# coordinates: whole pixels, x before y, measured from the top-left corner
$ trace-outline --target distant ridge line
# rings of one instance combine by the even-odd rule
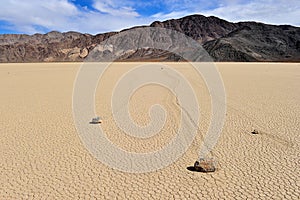
[[[147,26],[140,26],[134,27],[120,31],[121,32],[131,29],[146,27],[159,27],[166,28],[178,31],[194,39],[200,43],[215,61],[228,62],[300,62],[300,28],[289,25],[272,25],[254,22],[244,22],[232,23],[214,16],[206,17],[202,15],[191,15],[176,19],[172,19],[160,22],[156,21]],[[84,60],[95,47],[103,41],[120,32],[111,32],[94,35],[72,31],[61,33],[57,31],[52,31],[43,35],[38,33],[32,35],[22,34],[0,34],[0,63],[43,62],[80,62]],[[184,61],[177,56],[174,56],[170,53],[159,50],[140,49],[131,54],[123,56],[119,61]]]

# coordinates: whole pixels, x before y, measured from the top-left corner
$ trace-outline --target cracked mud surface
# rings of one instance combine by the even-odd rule
[[[83,145],[76,131],[72,114],[72,97],[73,83],[80,63],[36,64],[0,64],[0,71],[0,120],[0,199],[202,199],[298,199],[300,195],[300,152],[299,147],[300,133],[300,95],[299,91],[300,81],[300,64],[273,64],[265,63],[257,64],[227,63],[217,64],[224,82],[227,96],[227,113],[224,129],[211,155],[218,161],[216,172],[207,174],[190,171],[186,168],[192,166],[198,157],[201,142],[208,128],[210,116],[210,98],[203,81],[187,63],[168,64],[185,75],[197,93],[201,115],[197,136],[188,150],[179,160],[164,169],[142,174],[132,174],[118,171],[110,168],[93,157]],[[132,67],[130,63],[119,63],[112,66],[99,84],[96,97],[96,111],[103,120],[102,126],[110,140],[122,148],[134,152],[147,152],[156,150],[167,144],[176,133],[180,119],[178,115],[180,110],[171,92],[157,85],[151,85],[143,87],[133,94],[129,107],[132,119],[138,124],[145,125],[149,122],[148,110],[155,102],[164,105],[168,115],[166,123],[161,132],[153,137],[143,140],[131,137],[119,130],[113,120],[109,106],[112,89],[119,76]],[[251,135],[252,128],[258,129],[261,133],[257,135]]]

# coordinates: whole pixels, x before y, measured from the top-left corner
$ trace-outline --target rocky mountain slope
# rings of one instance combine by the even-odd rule
[[[99,43],[116,33],[110,33],[100,34],[95,36],[87,34],[83,34],[75,32],[60,33],[60,32],[53,31],[46,34],[35,34],[31,36],[22,34],[23,35],[11,35],[13,34],[5,35],[0,35],[0,62],[43,62],[66,61],[82,61],[95,46]]]
[[[196,40],[202,44],[208,41],[223,37],[240,26],[236,25],[238,24],[231,23],[216,17],[207,17],[200,15],[193,15],[189,16],[179,19],[174,19],[161,22],[156,21],[151,24],[150,27],[159,27],[166,28],[174,30],[181,32],[190,37]]]
[[[279,61],[300,62],[300,28],[286,25],[276,26],[253,22],[247,22],[233,23],[214,17],[207,17],[200,15],[193,15],[178,19],[174,19],[161,22],[153,22],[149,27],[161,27],[176,30],[198,41],[207,51],[215,61]],[[96,46],[108,38],[119,32],[113,32],[95,35],[85,34],[74,32],[61,33],[53,31],[46,34],[37,34],[31,35],[19,34],[6,34],[0,35],[0,62],[50,62],[73,61],[83,61]],[[144,60],[167,61],[177,61],[182,60],[177,56],[173,55],[168,52],[156,49],[139,49],[120,57],[120,60],[129,61]]]
[[[252,22],[245,22],[243,23],[238,23],[239,27],[235,30],[225,36],[209,42],[205,43],[204,47],[213,58],[216,61],[300,61],[300,28],[298,28],[286,25],[279,26],[275,26]]]

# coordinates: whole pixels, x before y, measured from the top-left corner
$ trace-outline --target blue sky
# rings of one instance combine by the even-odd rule
[[[0,0],[0,33],[25,33],[30,34],[37,33],[45,33],[54,30],[65,32],[66,31],[76,31],[93,34],[111,31],[117,31],[126,28],[138,25],[147,25],[156,20],[163,20],[182,17],[187,15],[196,14],[201,14],[207,16],[213,15],[233,22],[242,21],[256,21],[273,24],[288,24],[300,26],[300,0],[202,0],[151,0],[147,1],[127,0]]]

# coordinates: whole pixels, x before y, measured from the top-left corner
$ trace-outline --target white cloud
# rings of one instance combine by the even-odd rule
[[[6,2],[1,4],[0,11],[0,19],[8,22],[19,31],[24,31],[29,32],[34,31],[38,28],[35,27],[47,27],[50,29],[60,28],[64,25],[69,23],[70,18],[79,14],[79,11],[76,6],[66,0],[49,0],[45,1],[35,0],[28,1],[28,0],[19,1],[13,0],[9,0]]]
[[[9,24],[1,27],[8,29],[31,34],[38,32],[42,32],[54,30],[63,31],[73,31],[86,32],[94,34],[103,32],[114,31],[145,23],[143,22],[151,23],[148,19],[139,18],[137,13],[132,8],[124,6],[120,7],[114,6],[113,1],[107,4],[107,10],[102,12],[93,11],[85,8],[76,7],[73,3],[67,0],[48,0],[44,1],[40,0],[9,0],[0,6],[0,20],[8,22]]]
[[[94,34],[99,33],[114,31],[118,31],[122,29],[128,28],[141,24],[147,24],[151,22],[144,19],[142,19],[134,17],[125,17],[115,16],[107,14],[104,14],[96,12],[86,12],[88,13],[83,13],[77,18],[77,22],[73,22],[73,29],[71,30],[77,30],[81,32],[86,32]]]
[[[122,4],[120,4],[120,2],[112,0],[103,0],[99,1],[95,0],[93,4],[93,7],[101,12],[109,14],[113,16],[132,17],[138,17],[139,15],[135,10],[135,9],[129,6],[125,6]]]
[[[174,11],[176,12],[165,13],[159,12],[161,13],[157,13],[151,16],[151,18],[155,19],[156,20],[163,20],[174,19],[179,18],[183,16],[188,15],[189,13],[185,11]]]
[[[250,2],[243,2],[241,1],[237,4],[233,4],[232,2],[225,4],[218,8],[202,12],[206,15],[212,15],[232,21],[236,22],[241,21],[256,21],[273,24],[290,24],[298,26],[300,25],[300,5],[299,0],[291,0],[287,1],[283,0],[267,0],[263,1],[259,0],[255,0]]]

